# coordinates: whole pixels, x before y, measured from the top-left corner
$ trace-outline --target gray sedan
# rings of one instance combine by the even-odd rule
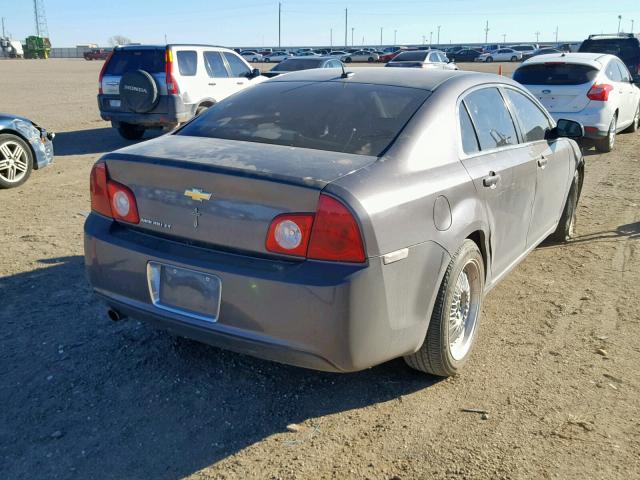
[[[52,142],[54,135],[26,118],[14,115],[0,113],[0,189],[14,188],[24,183],[29,177],[33,169],[40,169],[49,165],[53,160],[53,147]]]
[[[483,296],[548,236],[561,243],[571,237],[584,171],[582,153],[573,139],[583,135],[582,125],[567,120],[556,123],[529,92],[506,77],[478,73],[403,69],[318,69],[285,74],[225,99],[174,133],[105,155],[94,166],[91,177],[92,212],[84,225],[87,274],[96,293],[107,303],[112,320],[133,316],[207,343],[256,356],[310,368],[342,372],[359,370],[402,356],[411,367],[440,376],[455,375],[468,358],[477,333]]]

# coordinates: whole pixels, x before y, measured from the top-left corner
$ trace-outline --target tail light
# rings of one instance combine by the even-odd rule
[[[173,57],[172,52],[168,47],[165,54],[165,67],[166,83],[168,94],[178,94],[179,90],[177,84],[173,75]]]
[[[613,90],[613,86],[608,84],[594,84],[591,88],[587,94],[587,96],[590,100],[599,101],[608,101],[609,93]]]
[[[100,214],[117,220],[135,224],[139,224],[139,217],[135,197],[132,191],[124,185],[109,179],[108,172],[105,162],[99,162],[94,165],[91,172],[90,181],[91,207],[93,211]]]
[[[107,66],[113,55],[113,51],[111,52],[110,52],[105,60],[104,64],[102,66],[99,76],[99,94],[103,94],[102,83],[103,78],[106,71]]]
[[[272,252],[281,253],[313,259],[329,261],[361,263],[365,261],[364,247],[360,230],[357,222],[353,215],[344,204],[330,196],[321,194],[315,214],[307,214],[301,213],[280,215],[274,218],[269,228],[266,241],[266,249]]]

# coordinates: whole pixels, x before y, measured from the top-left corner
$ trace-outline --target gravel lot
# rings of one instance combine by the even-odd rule
[[[612,155],[587,153],[586,179],[578,214],[577,238],[567,246],[542,246],[490,293],[485,303],[480,334],[473,357],[460,377],[442,381],[413,372],[400,359],[360,373],[343,375],[314,372],[262,361],[176,338],[135,321],[111,323],[102,305],[93,299],[83,272],[82,225],[89,208],[88,178],[91,165],[101,153],[127,145],[99,116],[95,97],[100,63],[71,60],[0,61],[0,110],[25,115],[59,134],[55,141],[57,160],[51,168],[35,173],[23,187],[0,192],[0,245],[0,414],[0,479],[175,479],[179,478],[384,479],[432,478],[437,479],[640,479],[640,248],[640,135],[621,135]],[[487,415],[461,412],[462,407],[486,410]],[[472,66],[497,71],[498,64]]]

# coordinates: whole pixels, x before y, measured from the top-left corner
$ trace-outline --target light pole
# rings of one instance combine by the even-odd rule
[[[352,48],[354,45],[354,27],[351,28],[351,32]]]
[[[536,43],[540,42],[539,41],[540,32],[538,31],[535,32],[536,38]]]
[[[397,29],[395,29],[394,32],[394,46],[397,45]]]
[[[280,50],[281,46],[281,2],[279,2],[278,7],[278,47]]]
[[[485,33],[485,44],[489,43],[488,42],[488,34],[490,30],[489,27],[489,23],[487,19],[485,29],[484,28]]]
[[[502,34],[503,40],[503,45],[507,44],[506,43],[506,34]]]
[[[633,35],[634,31],[634,21],[635,20],[631,19],[631,28],[630,33],[632,33]]]
[[[622,15],[618,15],[618,21],[619,19],[618,28],[618,34],[620,31],[621,25]]]
[[[438,25],[437,28],[437,44],[439,47],[440,43],[440,37],[441,25]]]
[[[348,10],[349,9],[345,8],[345,31],[344,44],[346,49],[348,46],[348,41],[347,37],[348,33]]]
[[[383,41],[383,27],[380,27],[380,44],[382,47]]]
[[[433,31],[430,32],[430,38],[429,36],[430,40],[429,45],[431,47],[432,45]]]
[[[557,45],[558,41],[559,28],[557,25],[555,32],[555,42]]]
[[[330,48],[333,49],[332,46],[333,48],[333,44],[332,35],[333,30],[331,27],[330,30]]]

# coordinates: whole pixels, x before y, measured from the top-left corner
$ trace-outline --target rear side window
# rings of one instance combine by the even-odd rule
[[[501,95],[496,88],[485,88],[473,92],[466,96],[464,100],[476,129],[481,150],[489,150],[517,144],[518,140],[514,124]]]
[[[559,63],[551,63],[526,65],[519,68],[514,72],[513,79],[518,82],[524,85],[578,85],[593,82],[598,74],[598,70],[590,66],[586,65]]]
[[[281,62],[272,69],[272,71],[294,71],[311,69],[320,68],[321,62],[323,61],[311,58],[307,59],[305,58],[303,59],[291,59],[285,60]]]
[[[213,78],[225,78],[229,76],[223,60],[221,54],[218,52],[204,52],[204,59],[205,67],[209,76]]]
[[[630,73],[628,69],[621,61],[617,60],[614,61],[617,65],[620,71],[623,83],[624,82],[629,82],[631,81],[631,77]]]
[[[128,49],[116,49],[113,54],[105,70],[105,75],[123,75],[124,73],[139,70],[143,70],[149,73],[165,73],[165,50],[161,49],[142,49],[138,50]]]
[[[546,139],[546,133],[551,127],[550,123],[546,115],[542,112],[538,106],[527,97],[521,93],[511,89],[505,89],[506,95],[509,99],[522,128],[524,137],[524,142],[532,142]]]
[[[622,80],[622,76],[620,70],[617,66],[615,61],[610,61],[606,69],[606,76],[611,80],[615,82],[621,82]]]
[[[459,117],[463,150],[467,154],[473,154],[480,151],[478,140],[472,123],[467,110],[463,102],[461,102],[459,108]]]
[[[229,64],[231,71],[233,77],[247,77],[251,72],[244,62],[237,56],[231,53],[224,52],[224,56]]]
[[[177,56],[179,72],[181,76],[195,76],[197,71],[197,53],[194,51],[178,51],[176,55]]]
[[[421,89],[353,83],[327,82],[270,81],[262,83],[219,102],[179,131],[177,135],[217,138],[365,155],[379,156],[396,138],[413,115],[431,93]]]

